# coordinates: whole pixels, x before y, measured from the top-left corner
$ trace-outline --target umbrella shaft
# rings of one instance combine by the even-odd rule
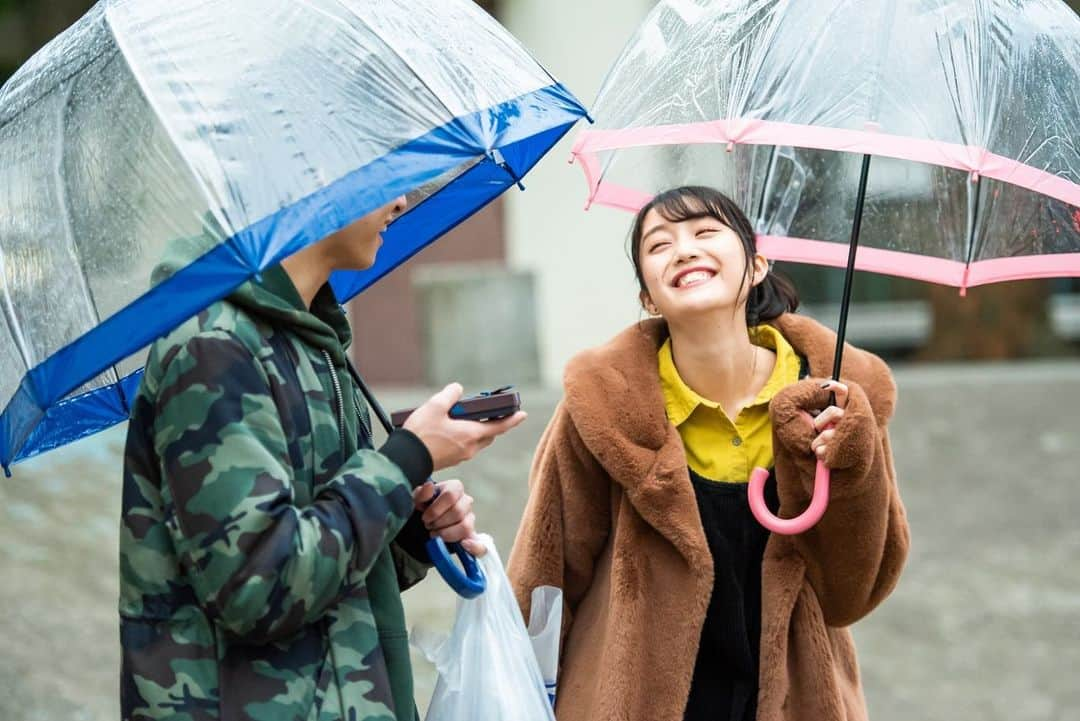
[[[839,380],[847,325],[848,313],[851,299],[852,285],[864,206],[871,156],[867,153],[863,158],[860,176],[858,192],[856,200],[842,300],[833,370],[833,380]]]

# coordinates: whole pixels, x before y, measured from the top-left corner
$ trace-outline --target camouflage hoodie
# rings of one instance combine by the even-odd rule
[[[124,719],[304,721],[413,721],[416,716],[401,593],[426,573],[425,532],[411,501],[411,490],[431,472],[431,457],[412,433],[396,431],[378,453],[371,449],[366,407],[346,370],[349,323],[329,288],[324,286],[308,311],[285,272],[278,267],[198,315],[153,345],[133,411],[126,445],[120,551],[121,702]]]

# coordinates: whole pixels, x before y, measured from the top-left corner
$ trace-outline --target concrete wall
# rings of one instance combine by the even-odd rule
[[[632,268],[625,252],[631,217],[626,213],[598,207],[584,213],[585,185],[580,169],[566,164],[576,128],[527,176],[525,193],[509,192],[506,209],[507,259],[511,267],[535,273],[542,377],[546,384],[559,384],[565,362],[578,350],[602,342],[640,317]],[[605,74],[628,38],[654,4],[648,0],[506,0],[498,5],[500,19],[536,56],[552,74],[569,88],[590,108]]]
[[[438,388],[450,380],[461,382],[471,393],[508,385],[535,386],[539,381],[534,283],[532,275],[525,271],[509,271],[500,263],[447,263],[422,266],[413,272],[413,287],[419,310],[425,359],[425,382]]]

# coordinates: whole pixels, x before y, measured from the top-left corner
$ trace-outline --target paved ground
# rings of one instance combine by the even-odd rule
[[[877,721],[1080,721],[1080,522],[1080,363],[899,369],[901,401],[892,432],[900,481],[912,524],[914,547],[905,576],[891,600],[856,628],[871,716]],[[16,469],[16,476],[0,484],[0,721],[111,720],[117,719],[116,540],[119,483],[117,467],[123,432],[119,429]],[[480,515],[506,555],[524,502],[526,476],[532,450],[559,394],[549,391],[526,391],[523,398],[532,414],[526,426],[459,471],[471,484]],[[437,579],[406,594],[409,616],[432,626],[449,626],[455,599]],[[418,662],[418,695],[424,704],[433,684],[431,668]],[[390,407],[424,399],[424,391],[384,393]]]

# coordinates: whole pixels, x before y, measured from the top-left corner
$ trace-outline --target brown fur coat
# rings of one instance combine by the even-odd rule
[[[713,581],[713,565],[697,508],[679,432],[666,419],[656,355],[667,331],[661,320],[631,326],[607,344],[574,357],[564,373],[565,397],[541,440],[532,469],[530,497],[507,570],[527,619],[531,589],[550,584],[565,589],[564,637],[557,708],[559,721],[682,721]],[[833,468],[830,505],[819,525],[801,536],[770,536],[763,559],[761,661],[758,721],[853,721],[867,718],[852,638],[846,627],[872,611],[895,587],[907,554],[909,538],[905,512],[898,494],[886,427],[895,404],[895,386],[886,365],[874,355],[847,346],[841,377],[850,387],[848,406],[825,460]],[[830,375],[836,335],[811,319],[788,313],[772,323],[809,363],[811,377],[779,392],[770,404],[781,517],[795,516],[808,506],[815,464],[809,445],[814,432],[799,409],[823,408],[828,397],[819,380]]]

